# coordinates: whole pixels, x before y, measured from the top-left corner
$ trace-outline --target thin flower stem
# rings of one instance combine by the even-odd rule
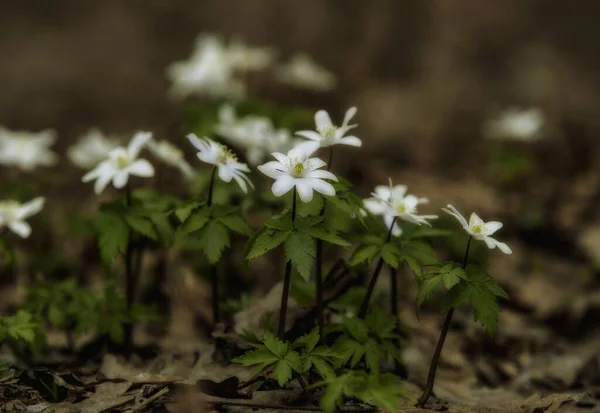
[[[424,408],[427,401],[433,390],[436,374],[436,373],[444,343],[451,323],[454,311],[452,307],[447,313],[441,333],[437,343],[429,370],[427,382],[422,395],[416,405],[417,407]],[[463,261],[462,268],[465,269],[467,264],[468,256],[471,244],[472,238],[470,235],[467,244]]]
[[[277,334],[279,339],[282,340],[284,339],[285,329],[286,324],[287,306],[290,286],[291,278],[291,260],[286,263],[283,288],[281,302],[279,318],[278,332]],[[293,190],[292,213],[292,224],[294,224],[296,215],[296,189],[295,186]]]
[[[317,317],[317,321],[319,329],[322,332],[325,326],[323,298],[323,281],[322,277],[323,257],[323,240],[317,238],[316,243],[316,262],[315,275],[316,297]],[[330,146],[329,151],[329,156],[327,166],[327,170],[330,170],[333,159],[333,146]],[[326,199],[324,199],[322,207],[320,211],[320,217],[325,215]]]
[[[214,187],[215,178],[217,170],[217,167],[215,166],[211,174],[210,183],[208,193],[207,205],[210,207],[212,206],[213,197]]]
[[[383,266],[384,261],[383,258],[380,258],[374,271],[365,296],[359,310],[358,317],[364,319],[367,313],[370,299],[373,293],[376,282]],[[395,217],[389,228],[385,242],[389,242],[391,238],[393,228],[397,219]]]
[[[391,312],[394,317],[396,324],[394,333],[398,334],[399,311],[398,308],[398,284],[397,280],[398,274],[398,269],[396,268],[390,267],[390,304]],[[399,372],[401,368],[400,364],[398,360],[394,359],[394,367],[396,372]],[[400,345],[400,341],[399,338],[396,342],[396,345],[399,349]]]
[[[126,292],[126,302],[128,314],[130,315],[135,297],[136,281],[133,265],[133,257],[134,249],[132,241],[132,235],[130,230],[125,257]],[[124,347],[126,355],[131,355],[133,351],[133,324],[130,322],[124,325]],[[125,188],[126,205],[129,209],[132,205],[132,196],[130,184],[128,182]]]

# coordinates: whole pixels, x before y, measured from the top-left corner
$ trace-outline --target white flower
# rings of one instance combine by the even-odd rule
[[[197,38],[195,49],[188,60],[172,63],[167,69],[167,73],[173,83],[171,93],[179,99],[195,93],[218,98],[238,98],[245,95],[246,88],[244,83],[237,75],[248,71],[261,69],[270,64],[273,58],[273,54],[270,49],[250,47],[241,42],[234,42],[228,47],[220,37],[212,35],[201,35]]]
[[[153,139],[148,142],[148,148],[153,154],[155,156],[166,164],[178,168],[185,177],[189,178],[193,177],[194,173],[193,169],[187,161],[185,160],[183,152],[177,147],[168,141],[166,140],[157,141]]]
[[[96,180],[94,187],[96,194],[100,194],[106,187],[111,180],[115,188],[123,188],[127,183],[130,175],[142,177],[150,177],[154,175],[154,168],[146,159],[138,159],[140,151],[152,138],[152,133],[148,132],[137,132],[130,142],[127,148],[122,147],[118,147],[110,151],[108,155],[108,159],[104,160],[82,178],[83,183]]]
[[[372,198],[365,200],[365,207],[373,214],[383,216],[388,228],[395,217],[419,225],[423,224],[431,226],[428,220],[439,218],[435,215],[417,215],[417,209],[418,205],[428,203],[428,198],[420,198],[413,195],[406,195],[407,187],[403,185],[392,186],[391,179],[388,186],[378,186],[372,194]]]
[[[321,147],[326,147],[339,144],[348,145],[358,147],[362,146],[361,140],[355,136],[343,136],[350,130],[358,126],[356,124],[350,125],[348,124],[357,111],[356,107],[350,107],[346,112],[342,125],[338,126],[334,125],[328,113],[324,110],[319,110],[315,115],[316,131],[300,131],[295,133],[305,138],[319,143]]]
[[[302,88],[318,91],[327,91],[333,89],[336,85],[336,78],[330,71],[320,66],[307,55],[303,54],[297,54],[286,64],[282,65],[277,68],[275,73],[276,77],[280,82]]]
[[[389,213],[389,206],[387,201],[383,200],[390,200],[390,186],[384,185],[379,185],[375,187],[374,196],[363,201],[364,206],[367,211],[373,215],[382,216],[387,229],[394,221],[394,226],[392,229],[392,235],[399,236],[402,234],[402,230],[394,216]],[[402,185],[398,185],[391,190],[393,191],[403,189],[404,194],[406,191],[406,187]]]
[[[246,164],[238,162],[237,158],[229,148],[206,137],[202,139],[198,138],[194,133],[187,136],[192,145],[199,151],[197,155],[200,160],[209,164],[215,165],[218,169],[218,174],[219,178],[226,182],[230,182],[233,178],[244,192],[248,192],[248,187],[253,188],[253,184],[247,176],[250,171]]]
[[[234,69],[244,72],[246,71],[263,69],[272,63],[274,58],[274,54],[271,48],[257,47],[252,47],[247,45],[241,41],[233,41],[230,45],[227,51],[229,60]]]
[[[442,208],[444,211],[453,216],[459,221],[466,232],[475,239],[485,242],[489,249],[497,247],[505,254],[511,254],[512,251],[508,245],[496,240],[490,236],[503,227],[503,223],[496,221],[484,222],[476,213],[472,213],[468,223],[466,220],[458,211],[455,207],[449,204],[447,208]]]
[[[522,110],[515,108],[509,108],[500,114],[498,118],[490,120],[484,125],[484,132],[486,137],[492,139],[509,139],[523,141],[535,141],[541,138],[540,132],[545,122],[545,116],[543,111],[538,108],[531,108],[526,110]]]
[[[28,238],[31,233],[31,226],[24,220],[41,211],[45,202],[45,198],[41,197],[38,197],[28,202],[23,204],[13,200],[0,201],[0,229],[7,227],[13,232],[23,238]]]
[[[286,152],[292,148],[294,142],[289,131],[285,129],[275,129],[272,122],[269,118],[257,116],[246,116],[242,118],[237,118],[233,106],[226,104],[219,109],[219,122],[215,128],[215,132],[233,145],[245,150],[246,159],[250,165],[257,165],[263,161],[266,155],[275,152]]]
[[[117,139],[110,139],[97,128],[93,128],[83,135],[75,145],[71,146],[67,149],[67,156],[72,163],[82,168],[88,169],[93,167],[107,158],[110,151],[120,145]]]
[[[335,195],[335,188],[323,179],[337,181],[337,177],[332,173],[328,171],[320,169],[327,164],[319,158],[309,158],[317,148],[316,146],[299,145],[291,150],[286,155],[276,152],[271,155],[277,159],[277,161],[272,161],[257,167],[261,172],[275,180],[272,186],[272,191],[274,195],[279,197],[285,194],[295,187],[302,202],[311,202],[313,195],[313,190],[325,195],[331,196]]]
[[[58,160],[57,155],[50,150],[50,146],[56,141],[56,133],[50,129],[35,133],[22,131],[11,131],[0,127],[0,165],[11,166],[16,166],[23,170],[29,171],[38,166],[51,166],[56,164]]]

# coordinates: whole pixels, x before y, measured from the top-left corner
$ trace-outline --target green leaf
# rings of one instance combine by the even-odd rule
[[[240,234],[243,235],[249,236],[253,234],[252,229],[248,225],[242,216],[236,213],[220,217],[217,219],[231,230]]]
[[[291,261],[294,266],[302,277],[307,280],[310,278],[310,272],[316,253],[316,247],[314,239],[310,235],[305,232],[293,231],[285,241],[285,253],[287,261]]]
[[[246,259],[250,259],[258,257],[275,248],[285,241],[292,232],[288,230],[279,230],[268,228],[264,228],[257,233],[256,237],[249,241],[249,251],[246,256]]]
[[[417,296],[417,301],[416,305],[417,307],[417,311],[420,309],[423,303],[431,298],[432,293],[441,281],[441,275],[437,275],[427,279],[419,284],[419,290]]]
[[[124,218],[127,223],[133,231],[153,240],[157,240],[158,236],[152,222],[145,217],[135,214],[135,213],[125,214]]]
[[[312,237],[317,238],[329,243],[345,247],[347,247],[352,244],[337,235],[335,231],[331,231],[322,226],[312,226],[303,230],[312,236]]]
[[[202,229],[200,236],[200,241],[203,247],[204,252],[210,264],[216,264],[221,258],[222,253],[225,248],[230,246],[229,235],[226,227],[221,223],[216,220],[212,220]]]
[[[368,332],[369,330],[366,324],[362,319],[355,317],[346,317],[342,320],[344,325],[352,337],[358,341],[362,343],[366,343],[368,339]]]
[[[281,359],[264,347],[251,350],[242,355],[235,358],[232,361],[236,363],[239,363],[245,366],[249,366],[265,364],[269,365]]]
[[[98,246],[103,260],[107,265],[111,265],[115,257],[120,253],[125,253],[128,245],[130,232],[129,228],[123,219],[114,213],[106,212],[100,215],[96,221],[96,226],[98,233]]]
[[[294,341],[293,346],[295,348],[302,346],[304,346],[307,353],[312,352],[319,342],[320,336],[319,328],[316,327],[311,330],[311,332],[300,337]]]
[[[398,268],[399,264],[399,259],[398,259],[401,254],[401,252],[396,244],[389,242],[384,244],[380,251],[381,256],[388,265],[393,268]]]
[[[287,361],[283,360],[280,360],[275,363],[273,370],[273,376],[276,380],[280,386],[282,386],[291,380],[293,375],[293,369]]]
[[[265,347],[279,358],[282,359],[285,357],[288,352],[289,348],[289,344],[280,340],[268,331],[264,333],[263,340]]]
[[[208,222],[210,218],[209,212],[210,212],[208,208],[202,208],[194,211],[193,215],[189,216],[187,220],[179,227],[178,231],[178,235],[183,236],[202,229]]]
[[[181,223],[185,222],[195,209],[202,205],[204,203],[196,201],[194,201],[186,204],[175,209],[175,214]]]
[[[323,221],[324,217],[319,215],[314,216],[299,216],[295,218],[294,224],[294,228],[301,231],[303,230],[307,230],[310,228]]]
[[[351,258],[350,263],[351,266],[355,266],[360,264],[366,261],[370,263],[377,254],[379,253],[380,247],[375,245],[361,245],[354,253]]]
[[[268,220],[264,225],[265,227],[277,230],[284,231],[291,231],[294,227],[290,213],[286,211],[283,214],[275,216]]]

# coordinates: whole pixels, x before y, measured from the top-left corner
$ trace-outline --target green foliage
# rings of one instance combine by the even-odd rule
[[[310,333],[303,336],[294,341],[291,348],[301,348],[302,369],[299,373],[308,373],[313,366],[320,376],[324,378],[330,378],[335,377],[334,368],[340,367],[344,360],[344,355],[327,346],[323,345],[319,346],[320,334],[318,327],[313,329]]]
[[[116,256],[120,254],[124,254],[128,245],[130,233],[130,229],[124,220],[117,214],[110,212],[104,212],[96,219],[95,224],[98,240],[98,245],[104,264],[111,265]]]
[[[292,379],[294,371],[301,372],[303,368],[302,359],[299,353],[293,349],[289,342],[283,342],[269,332],[265,332],[262,343],[256,346],[256,348],[234,359],[233,361],[248,366],[257,366],[256,371],[257,373],[271,367],[273,376],[281,387]]]
[[[318,216],[298,216],[292,221],[291,212],[285,210],[282,214],[275,216],[266,222],[263,228],[256,233],[249,241],[246,247],[246,258],[251,259],[260,256],[284,243],[286,260],[291,262],[303,278],[308,279],[310,275],[310,271],[316,254],[316,246],[314,237],[341,246],[349,246],[350,243],[338,236],[335,231],[327,229],[322,223],[324,217]]]
[[[417,279],[419,289],[417,297],[417,312],[424,302],[430,299],[433,292],[441,282],[448,290],[467,277],[465,270],[463,270],[461,264],[454,262],[441,262],[428,266],[427,274]]]
[[[444,309],[455,308],[469,301],[473,308],[474,320],[480,322],[491,336],[495,336],[498,326],[499,310],[498,298],[508,299],[508,296],[504,289],[493,280],[491,276],[482,268],[476,265],[472,264],[466,267],[466,277],[461,279],[449,290],[444,303]]]
[[[391,374],[379,375],[366,373],[365,371],[356,370],[354,371],[349,371],[339,376],[330,377],[323,381],[315,384],[310,387],[317,387],[326,386],[325,390],[321,398],[320,405],[325,413],[332,413],[343,407],[345,398],[355,398],[367,403],[372,403],[385,411],[394,412],[397,410],[400,400],[404,395],[404,391],[399,382],[398,378]]]
[[[42,331],[40,322],[29,312],[25,310],[19,310],[14,316],[0,317],[0,343],[6,340],[9,340],[18,344],[24,345],[33,349],[38,349],[46,342],[46,337],[43,331]]]
[[[373,311],[367,315],[365,320],[354,317],[345,317],[342,325],[334,325],[329,327],[327,331],[333,331],[342,332],[342,334],[335,342],[333,349],[343,357],[343,364],[349,363],[352,368],[356,366],[363,358],[369,370],[378,374],[380,362],[388,356],[391,356],[399,360],[399,354],[397,348],[397,341],[400,337],[396,334],[397,320],[394,316],[378,311]]]

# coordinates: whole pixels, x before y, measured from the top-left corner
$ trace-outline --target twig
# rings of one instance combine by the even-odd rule
[[[160,390],[151,396],[143,400],[138,404],[131,409],[125,410],[125,412],[123,413],[132,413],[140,410],[144,407],[151,403],[165,394],[169,392],[169,388],[168,387],[164,387],[164,388]]]

